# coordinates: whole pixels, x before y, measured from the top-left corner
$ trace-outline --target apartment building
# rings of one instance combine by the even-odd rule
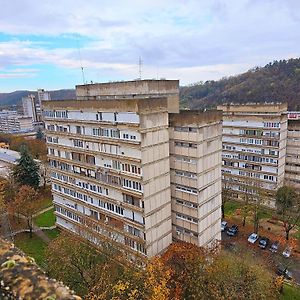
[[[48,156],[50,160],[53,200],[55,206],[56,222],[59,227],[81,234],[87,230],[92,234],[87,238],[96,243],[106,240],[115,242],[130,254],[151,257],[165,250],[172,241],[172,237],[180,239],[177,228],[183,228],[182,239],[201,245],[207,245],[220,237],[220,193],[221,139],[220,114],[215,115],[179,112],[179,82],[175,80],[140,80],[136,81],[84,85],[76,86],[77,100],[49,101],[43,102],[43,112],[47,138]],[[198,178],[184,181],[185,173],[180,181],[176,171],[193,173]],[[174,143],[182,141],[195,146],[190,153]],[[177,131],[178,127],[189,127],[193,131],[186,135]],[[183,161],[180,165],[175,162],[179,157],[196,161],[191,164]],[[185,201],[181,206],[171,204],[174,199]],[[181,222],[178,217],[180,213],[190,218]],[[203,164],[205,158],[214,159],[208,164]],[[176,114],[186,120],[182,123]],[[170,169],[170,156],[174,167]],[[188,202],[196,207],[187,207]],[[197,220],[197,227],[193,222]],[[211,200],[211,205],[206,204]],[[172,231],[172,219],[174,224]],[[216,168],[215,173],[211,170]]]
[[[222,113],[218,111],[201,112],[197,111],[182,111],[178,114],[170,114],[170,126],[169,130],[170,134],[170,151],[171,183],[172,209],[172,219],[173,235],[174,239],[193,243],[197,245],[208,245],[217,240],[221,240],[220,226],[221,220],[221,162],[222,140],[221,136],[222,132]]]
[[[300,190],[300,112],[288,112],[288,126],[287,141],[286,160],[285,177],[287,185],[290,185]]]
[[[32,122],[37,122],[37,113],[35,101],[35,96],[31,94],[26,97],[22,97],[22,101],[23,111],[24,116],[30,117],[32,118]]]
[[[238,199],[242,199],[245,192],[254,192],[254,188],[248,187],[251,185],[260,188],[266,196],[264,204],[273,207],[275,206],[274,195],[278,187],[282,185],[284,181],[287,138],[287,104],[268,104],[223,105],[217,107],[223,111],[223,134],[222,141],[223,145],[222,158],[222,167],[223,185],[230,190],[231,197]]]
[[[27,116],[20,115],[15,111],[5,111],[3,109],[0,113],[0,131],[8,133],[13,133],[29,131],[33,130],[32,122],[32,118]]]

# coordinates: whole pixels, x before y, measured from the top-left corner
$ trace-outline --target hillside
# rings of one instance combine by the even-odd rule
[[[222,103],[270,102],[287,102],[290,110],[300,110],[300,59],[281,60],[270,63],[263,67],[257,67],[250,70],[245,73],[215,81],[200,82],[193,85],[181,88],[180,95],[182,107],[188,107],[192,109],[197,109],[210,108]]]
[[[34,94],[37,98],[37,92],[35,91],[21,90],[23,91],[17,91],[9,93],[0,93],[0,105],[1,107],[15,105],[20,105],[21,103],[21,99],[29,94]],[[73,89],[61,89],[63,90],[58,90],[50,91],[51,99],[74,99],[75,97],[75,90]]]

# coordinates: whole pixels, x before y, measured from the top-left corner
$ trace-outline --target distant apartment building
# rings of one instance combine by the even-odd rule
[[[287,104],[268,104],[223,105],[217,107],[223,111],[223,137],[222,166],[223,186],[229,189],[231,197],[238,199],[242,199],[247,191],[251,193],[258,188],[264,192],[265,198],[264,204],[273,207],[275,206],[274,195],[277,188],[284,184],[285,170],[285,164],[287,144]],[[249,186],[253,185],[253,189]]]
[[[37,122],[38,118],[37,113],[35,101],[35,96],[31,94],[26,97],[22,97],[22,101],[23,111],[24,116],[26,116],[31,117],[33,122]]]
[[[288,184],[300,190],[300,112],[288,112],[288,126],[287,141],[286,162],[285,177],[287,186]]]
[[[221,116],[217,113],[179,112],[179,82],[168,80],[140,80],[138,81],[82,85],[76,87],[77,100],[47,101],[42,103],[47,138],[48,156],[50,161],[53,199],[58,227],[75,232],[88,231],[93,234],[89,239],[96,243],[105,240],[114,241],[130,254],[152,257],[165,250],[174,239],[187,240],[199,245],[208,245],[215,239],[220,239],[221,147]],[[183,133],[187,128],[191,128],[191,132]],[[183,121],[175,115],[182,115]],[[180,126],[183,132],[177,130]],[[185,147],[184,143],[192,147]]]
[[[6,111],[2,110],[1,112],[0,110],[0,130],[1,132],[12,133],[25,132],[30,131],[33,129],[32,122],[32,118],[27,116],[20,115],[15,111]]]

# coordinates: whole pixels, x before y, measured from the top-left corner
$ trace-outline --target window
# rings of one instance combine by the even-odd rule
[[[176,190],[183,192],[189,193],[197,195],[198,194],[197,190],[189,187],[184,186],[176,185]]]
[[[193,143],[183,142],[175,141],[175,146],[189,148],[197,148],[197,144]]]
[[[81,140],[75,140],[77,139],[73,140],[73,143],[75,147],[79,147],[83,148],[83,141]]]

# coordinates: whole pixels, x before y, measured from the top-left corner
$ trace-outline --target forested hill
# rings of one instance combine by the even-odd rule
[[[257,67],[250,70],[245,73],[215,81],[200,82],[193,85],[181,88],[181,101],[182,107],[188,107],[192,109],[197,109],[210,108],[222,103],[235,103],[258,102],[287,102],[290,110],[300,110],[300,58],[295,59],[275,61],[263,67]]]
[[[28,96],[30,94],[34,94],[37,98],[37,92],[35,91],[23,90],[21,91],[17,91],[9,93],[0,93],[0,107],[7,106],[16,105],[20,105],[22,97]],[[50,91],[51,100],[52,99],[75,99],[75,90],[73,89],[61,89],[63,90],[58,90]]]

